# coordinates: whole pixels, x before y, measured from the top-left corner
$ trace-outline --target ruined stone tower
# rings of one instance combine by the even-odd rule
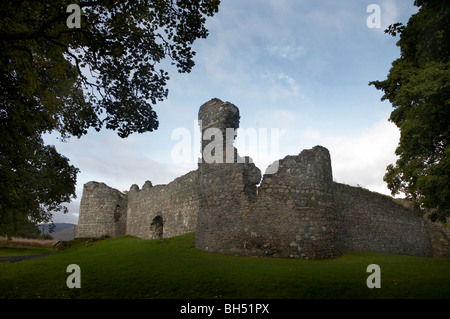
[[[78,230],[78,237],[131,235],[146,239],[165,238],[195,231],[194,247],[210,252],[233,255],[283,257],[287,258],[324,259],[337,257],[345,250],[361,250],[422,256],[449,256],[448,235],[432,243],[429,236],[430,227],[410,210],[399,205],[390,197],[359,188],[333,182],[330,154],[326,148],[318,146],[295,155],[288,156],[274,163],[264,176],[248,157],[241,157],[233,144],[240,119],[239,109],[231,103],[213,99],[201,106],[198,115],[202,138],[201,142],[202,158],[197,170],[189,172],[166,185],[153,185],[148,181],[141,189],[134,184],[126,195],[101,183],[92,182],[85,184],[81,203]]]
[[[204,162],[199,165],[199,188],[200,202],[195,242],[196,247],[207,251],[237,255],[288,257],[320,259],[338,256],[342,252],[337,236],[336,217],[333,210],[333,195],[331,162],[328,150],[322,147],[316,147],[312,150],[304,151],[299,156],[289,156],[278,162],[278,171],[274,174],[266,174],[261,182],[261,171],[247,158],[239,163],[237,151],[229,147],[227,151],[233,151],[234,161],[209,164]],[[227,127],[237,128],[239,116],[234,105],[213,100],[201,106],[199,114],[199,122],[220,126],[222,132]],[[205,157],[205,148],[208,144],[203,141],[202,148]]]
[[[118,190],[110,188],[105,183],[92,182],[84,184],[82,199],[80,205],[80,213],[78,223],[79,226],[77,232],[77,237],[96,237],[106,235],[113,237],[121,236],[126,234],[127,212],[127,196]]]

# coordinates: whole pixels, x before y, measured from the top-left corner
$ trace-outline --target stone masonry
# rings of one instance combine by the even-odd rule
[[[178,178],[166,185],[152,185],[150,181],[146,182],[141,189],[136,185],[132,185],[127,195],[100,183],[90,182],[84,186],[78,226],[78,237],[86,237],[130,235],[146,239],[166,238],[195,231],[195,247],[209,252],[233,255],[312,259],[316,260],[339,257],[344,250],[361,250],[408,255],[449,257],[448,232],[416,215],[410,210],[398,204],[390,197],[359,188],[333,182],[330,155],[326,148],[318,146],[295,155],[285,157],[272,165],[278,165],[278,170],[263,175],[248,157],[240,157],[233,145],[235,134],[231,134],[239,127],[239,109],[231,103],[213,99],[200,107],[198,120],[202,134],[202,160],[197,169]]]

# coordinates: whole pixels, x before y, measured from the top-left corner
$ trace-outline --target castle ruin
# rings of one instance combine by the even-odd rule
[[[195,231],[195,247],[205,251],[230,255],[283,257],[319,260],[338,257],[346,250],[359,250],[420,256],[440,256],[449,257],[448,233],[430,227],[424,219],[415,215],[412,211],[394,202],[392,198],[360,188],[333,182],[330,155],[326,148],[319,146],[292,156],[287,156],[277,162],[278,170],[263,175],[248,157],[241,158],[232,144],[235,135],[226,134],[229,129],[236,130],[239,126],[239,109],[231,103],[214,98],[200,107],[198,119],[201,124],[202,140],[202,155],[212,155],[215,161],[203,159],[196,170],[177,178],[167,185],[153,185],[148,180],[141,189],[133,184],[127,195],[102,183],[92,182],[85,184],[81,201],[77,237],[89,237],[130,235],[146,239],[166,238]],[[211,128],[220,133],[216,140],[206,133]],[[217,141],[219,135],[229,140]]]

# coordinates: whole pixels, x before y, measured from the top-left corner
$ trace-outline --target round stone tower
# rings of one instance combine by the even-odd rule
[[[257,185],[261,179],[261,172],[253,163],[249,163],[249,158],[240,158],[233,144],[236,134],[236,130],[239,126],[239,109],[232,104],[215,98],[200,107],[199,114],[199,122],[202,134],[202,161],[199,165],[198,172],[199,206],[196,233],[195,246],[203,250],[221,253],[235,253],[234,247],[241,247],[241,238],[240,234],[246,222],[243,212],[256,197]]]
[[[203,162],[208,163],[232,163],[237,161],[237,152],[233,145],[236,134],[236,129],[239,128],[239,119],[240,121],[239,109],[234,105],[228,102],[223,102],[216,97],[200,107],[198,117],[202,139],[201,143],[202,157]]]
[[[89,182],[84,185],[83,191],[83,195],[81,199],[77,233],[77,237],[99,237],[103,235],[114,237],[125,235],[126,231],[127,211],[127,195],[102,183],[94,182]]]

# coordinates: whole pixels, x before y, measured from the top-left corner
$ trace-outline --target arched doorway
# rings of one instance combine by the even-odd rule
[[[160,216],[156,216],[153,220],[150,227],[150,237],[153,239],[158,239],[163,238],[163,218]]]

